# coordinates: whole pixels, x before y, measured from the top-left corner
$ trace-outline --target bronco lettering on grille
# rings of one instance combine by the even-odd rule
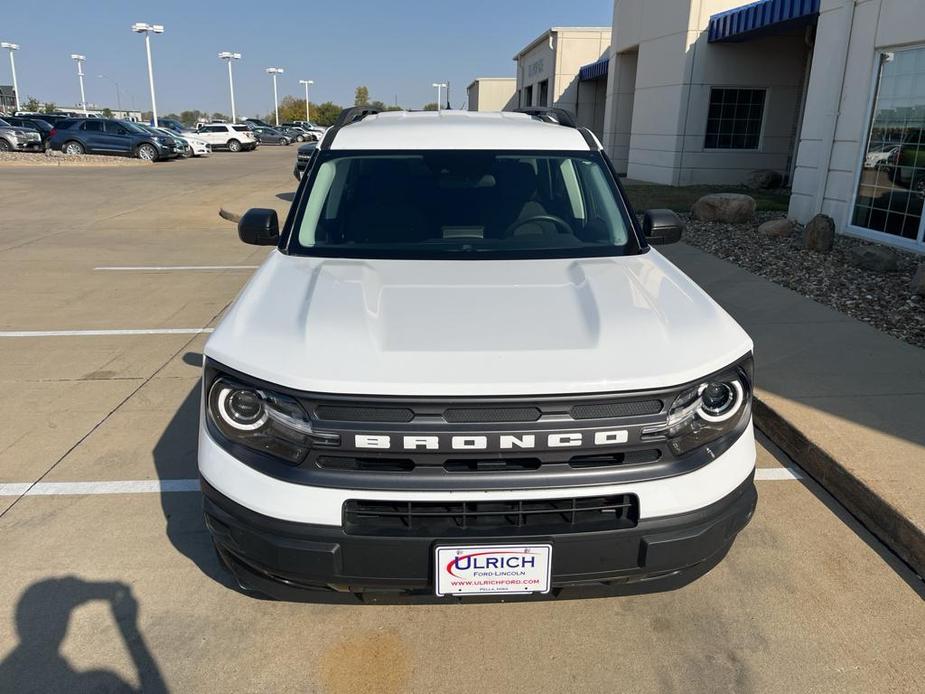
[[[621,429],[609,429],[589,432],[559,432],[539,435],[533,434],[476,434],[454,435],[412,435],[396,436],[381,434],[354,434],[354,447],[360,449],[422,451],[447,449],[464,451],[469,450],[499,450],[553,448],[572,448],[596,446],[608,446],[626,443],[628,439],[628,431]]]

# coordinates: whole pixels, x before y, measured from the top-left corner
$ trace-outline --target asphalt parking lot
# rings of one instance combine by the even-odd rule
[[[233,225],[217,217],[218,207],[264,200],[285,209],[296,148],[265,148],[249,154],[216,153],[204,161],[133,168],[0,170],[0,373],[0,580],[0,692],[111,690],[369,692],[508,692],[925,691],[925,586],[820,489],[763,439],[759,454],[759,510],[725,560],[705,577],[676,592],[652,595],[507,604],[386,605],[288,604],[253,599],[232,591],[211,550],[195,485],[199,361],[206,334],[268,251],[240,244]]]

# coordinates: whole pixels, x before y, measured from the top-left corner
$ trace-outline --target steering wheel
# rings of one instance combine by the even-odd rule
[[[515,230],[529,223],[548,222],[553,224],[565,233],[572,234],[574,229],[564,220],[556,216],[548,214],[539,214],[520,220],[516,221],[505,230],[504,235],[505,238],[512,236]]]

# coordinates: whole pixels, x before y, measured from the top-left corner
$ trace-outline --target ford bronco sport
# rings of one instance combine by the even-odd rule
[[[309,160],[283,227],[272,209],[251,209],[237,227],[243,242],[275,246],[210,338],[205,350],[199,458],[206,521],[220,558],[243,588],[283,599],[317,598],[317,591],[392,592],[446,596],[555,594],[567,586],[607,586],[619,593],[671,589],[695,579],[720,561],[755,510],[755,448],[751,410],[753,383],[752,341],[734,320],[652,246],[679,240],[682,224],[672,212],[652,209],[639,223],[597,138],[557,108],[513,113],[432,112],[410,113],[349,109],[325,135]]]

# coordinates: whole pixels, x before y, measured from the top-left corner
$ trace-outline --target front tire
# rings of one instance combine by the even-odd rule
[[[291,143],[291,141],[287,138],[283,138],[281,142],[281,144],[285,146],[289,146]]]
[[[158,155],[156,148],[152,145],[147,143],[143,143],[136,149],[136,156],[140,159],[147,161],[156,161]]]
[[[9,142],[5,138],[0,137],[0,152],[8,152],[13,150]]]
[[[237,152],[241,151],[241,144],[237,139],[232,139],[227,142],[227,146],[230,152]]]
[[[72,155],[80,155],[85,153],[85,149],[81,143],[75,141],[71,141],[64,144],[62,150],[65,154]]]

